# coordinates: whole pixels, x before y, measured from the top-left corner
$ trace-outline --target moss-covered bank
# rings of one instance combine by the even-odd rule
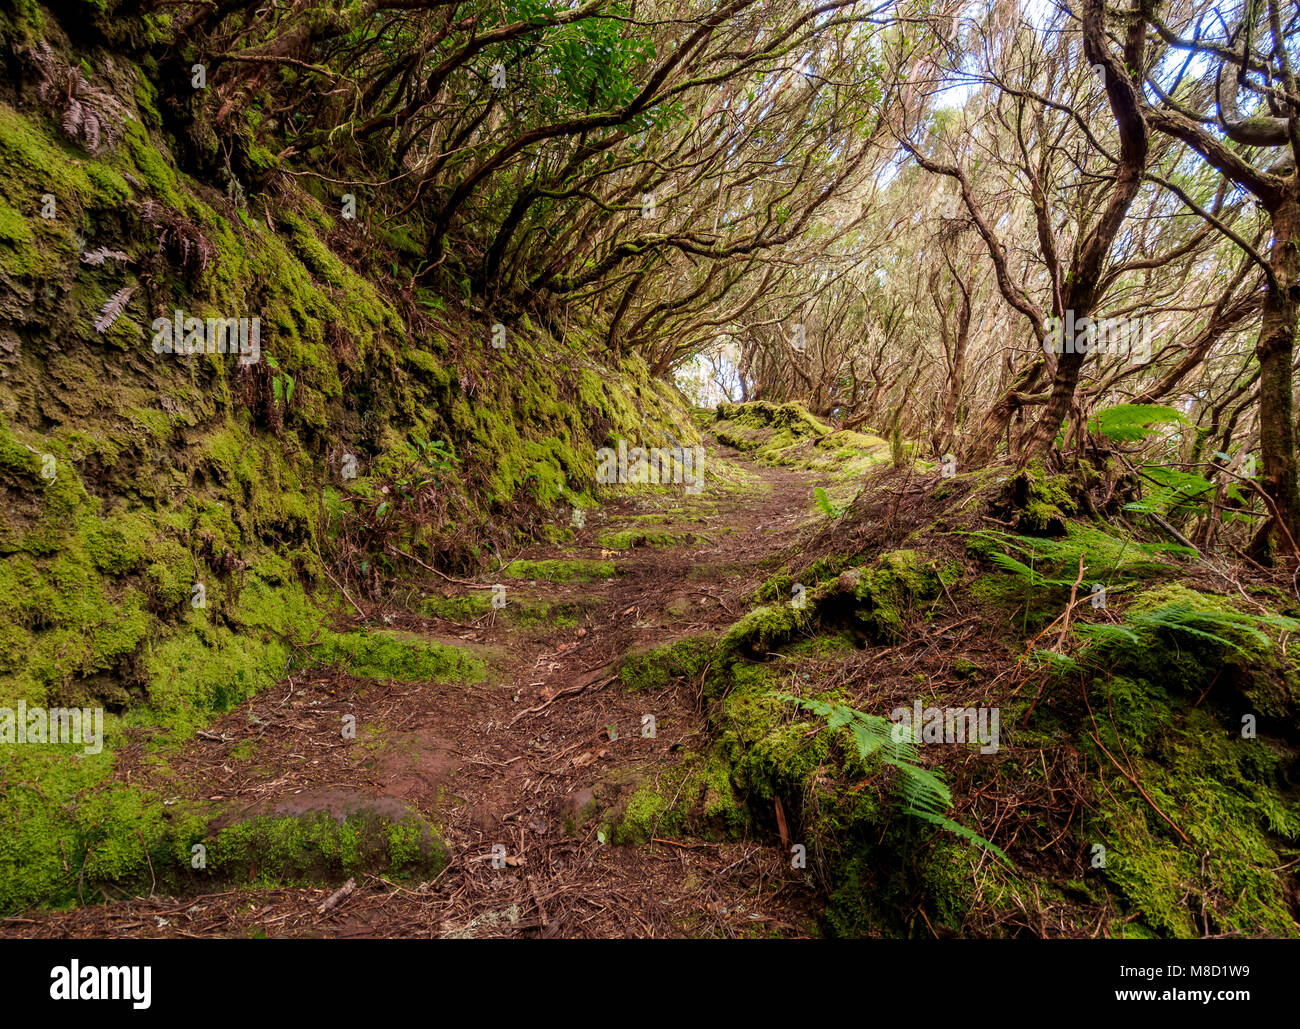
[[[67,897],[67,876],[84,886],[101,853],[141,850],[133,821],[145,799],[111,789],[114,749],[137,727],[164,725],[163,747],[301,666],[329,661],[361,676],[453,681],[483,677],[481,663],[453,649],[380,633],[338,632],[338,619],[355,613],[336,588],[341,577],[361,599],[425,562],[474,572],[487,547],[534,536],[595,500],[596,450],[623,437],[645,445],[700,440],[676,394],[634,357],[603,363],[599,329],[572,323],[564,332],[534,324],[523,312],[482,313],[426,290],[408,291],[410,255],[389,235],[342,217],[339,197],[314,180],[258,177],[275,155],[240,151],[217,190],[203,138],[173,136],[154,73],[63,25],[69,9],[26,3],[0,13],[5,61],[20,73],[0,88],[0,705],[93,706],[107,709],[105,751],[94,759],[0,743],[0,880],[25,883],[0,894],[0,908]],[[72,75],[97,134],[77,130],[41,84]],[[209,332],[223,319],[247,319],[246,350],[234,354]],[[158,326],[176,324],[200,352],[166,352]],[[128,31],[168,38],[169,16],[149,15]],[[129,30],[97,20],[103,39]],[[506,328],[503,348],[491,345],[496,321]],[[543,569],[515,567],[509,575],[542,575]]]

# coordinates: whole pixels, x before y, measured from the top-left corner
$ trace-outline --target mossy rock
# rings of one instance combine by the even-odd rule
[[[377,630],[364,632],[323,633],[320,646],[314,655],[319,662],[342,662],[351,674],[358,677],[410,682],[433,681],[483,681],[487,674],[485,665],[480,659],[457,647],[426,641],[417,636],[388,630]]]
[[[717,420],[734,422],[748,427],[790,431],[797,435],[808,437],[816,437],[831,434],[832,427],[816,419],[803,407],[796,403],[775,404],[764,401],[753,401],[741,403],[719,403],[714,414]]]
[[[588,559],[549,559],[545,560],[515,560],[503,569],[501,574],[508,578],[526,580],[536,580],[565,583],[580,582],[591,582],[614,577],[618,572],[613,562]]]
[[[724,633],[719,642],[719,653],[730,655],[760,656],[793,639],[809,624],[808,611],[796,609],[789,603],[766,605],[753,609],[730,626]]]
[[[1300,809],[1292,789],[1300,757],[1284,737],[1294,732],[1294,707],[1289,690],[1289,671],[1271,634],[1278,628],[1231,600],[1173,583],[1143,590],[1124,610],[1124,625],[1097,635],[1085,655],[1092,720],[1070,693],[1051,700],[1043,718],[1086,719],[1096,735],[1080,736],[1078,744],[1100,768],[1114,767],[1112,756],[1120,755],[1143,789],[1139,791],[1120,775],[1089,781],[1096,813],[1078,846],[1104,845],[1107,863],[1098,873],[1126,910],[1125,935],[1189,937],[1218,933],[1295,935],[1296,931],[1288,884],[1277,873],[1300,842]],[[1244,731],[1247,714],[1260,717],[1257,731]]]
[[[699,838],[721,840],[738,839],[750,822],[748,811],[733,789],[729,767],[717,757],[690,753],[674,768],[656,781],[645,781],[634,791],[614,818],[614,843],[643,846],[656,837],[676,838],[684,834]]]
[[[493,614],[505,624],[531,628],[541,627],[566,628],[577,626],[581,619],[599,602],[586,598],[569,601],[549,601],[517,596],[507,592],[505,607],[497,608],[492,607],[493,592],[485,589],[451,597],[426,597],[416,606],[420,613],[430,617],[441,618],[460,623],[467,622]]]
[[[941,569],[916,550],[900,550],[883,554],[871,568],[855,567],[843,572],[835,584],[835,590],[820,594],[819,613],[824,621],[844,619],[846,604],[856,623],[862,626],[872,639],[882,642],[898,640],[905,634],[906,621],[911,614],[933,606],[938,601],[952,577],[951,569]]]
[[[255,881],[270,885],[334,882],[358,873],[384,871],[395,875],[433,877],[445,866],[449,855],[434,826],[396,798],[372,796],[351,790],[334,789],[307,793],[259,806],[258,811],[219,816],[208,826],[207,867],[200,872],[220,881],[244,882]]]
[[[1150,690],[1145,699],[1155,707],[1150,718],[1160,724],[1144,738],[1128,734],[1122,743],[1146,797],[1117,776],[1110,779],[1108,791],[1093,783],[1097,815],[1088,828],[1085,844],[1100,843],[1106,848],[1106,864],[1101,874],[1151,935],[1169,937],[1200,937],[1204,932],[1296,935],[1295,917],[1288,904],[1289,887],[1278,871],[1300,841],[1300,805],[1286,798],[1287,763],[1294,767],[1294,755],[1284,761],[1266,741],[1228,733],[1219,717],[1185,699],[1162,698]],[[1109,724],[1101,723],[1101,740],[1114,755],[1122,745]],[[1108,760],[1094,745],[1084,743],[1100,763]],[[1178,826],[1176,832],[1154,808],[1153,803]]]
[[[1123,613],[1134,638],[1103,636],[1090,651],[1096,660],[1105,660],[1113,672],[1159,684],[1163,688],[1199,694],[1214,687],[1241,695],[1249,710],[1266,719],[1300,730],[1300,669],[1294,656],[1284,652],[1278,639],[1282,628],[1295,624],[1289,619],[1244,611],[1232,598],[1199,592],[1176,582],[1150,588],[1136,595]]]
[[[659,548],[681,547],[688,546],[695,542],[697,538],[694,534],[663,531],[659,532],[639,529],[606,533],[598,537],[598,542],[602,547],[619,550],[630,550],[642,547]]]
[[[620,681],[625,688],[636,691],[662,689],[679,680],[696,681],[717,659],[717,636],[701,635],[686,638],[669,643],[634,651],[625,656],[619,670]]]

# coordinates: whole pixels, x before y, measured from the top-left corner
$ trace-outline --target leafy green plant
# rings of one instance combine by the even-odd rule
[[[837,519],[847,510],[847,506],[836,505],[830,499],[825,489],[819,486],[814,489],[814,499],[817,507],[830,518]]]
[[[1138,461],[1136,469],[1144,483],[1144,497],[1125,504],[1124,510],[1177,521],[1203,512],[1208,508],[1202,499],[1214,493],[1215,486],[1201,475],[1172,468],[1163,464]],[[1186,425],[1188,420],[1176,409],[1160,405],[1142,404],[1121,404],[1095,413],[1090,422],[1091,430],[1116,442],[1140,442],[1158,434],[1157,426]]]
[[[1075,633],[1100,648],[1123,644],[1139,646],[1145,642],[1144,635],[1161,631],[1210,643],[1249,656],[1254,651],[1272,646],[1271,638],[1258,627],[1264,625],[1286,631],[1294,631],[1300,627],[1300,620],[1274,615],[1253,616],[1237,611],[1199,608],[1184,602],[1171,602],[1148,611],[1128,613],[1124,624],[1084,623],[1074,626]]]
[[[432,290],[421,287],[416,290],[416,303],[428,311],[446,313],[446,304],[444,299],[438,294]]]
[[[1205,505],[1198,502],[1200,498],[1213,493],[1215,486],[1202,476],[1157,465],[1146,465],[1139,470],[1148,483],[1146,494],[1142,499],[1124,505],[1124,510],[1137,513],[1155,514],[1167,517],[1172,515],[1182,516],[1197,513],[1205,509]]]
[[[903,813],[937,826],[985,849],[1010,867],[1011,863],[1002,850],[978,834],[947,817],[946,813],[952,809],[951,792],[938,774],[920,766],[914,741],[894,731],[900,727],[882,717],[864,713],[846,705],[827,703],[786,695],[782,697],[826,720],[829,729],[846,729],[863,761],[876,758],[898,770],[897,791]]]
[[[1044,538],[1015,535],[993,530],[979,530],[965,534],[971,541],[971,548],[1004,571],[1015,576],[1031,589],[1052,588],[1069,589],[1078,577],[1080,557],[1084,562],[1084,583],[1134,578],[1141,575],[1175,570],[1173,566],[1160,558],[1173,555],[1195,556],[1195,552],[1178,544],[1159,542],[1141,542],[1112,536],[1092,527],[1078,527],[1062,538]]]
[[[443,473],[451,469],[458,460],[445,441],[427,441],[418,436],[412,436],[411,440],[417,457],[381,488],[381,492],[389,495],[396,494],[393,499],[380,502],[374,512],[375,518],[382,520],[392,511],[399,509],[405,514],[410,514],[415,509],[423,510],[427,499],[425,495]]]
[[[436,483],[439,475],[451,469],[458,460],[452,452],[448,444],[442,441],[426,441],[416,435],[411,438],[418,456],[416,461],[407,466],[391,483],[391,488],[409,505],[417,504],[417,494]],[[391,502],[383,501],[376,510],[376,517],[383,518],[392,508]]]
[[[270,369],[275,373],[271,379],[272,393],[277,410],[287,410],[293,394],[295,383],[294,379],[286,372],[280,372],[278,364],[274,357],[268,354],[264,356]]]
[[[1174,408],[1161,405],[1139,404],[1122,404],[1096,412],[1090,420],[1089,427],[1093,432],[1103,435],[1116,442],[1137,442],[1156,434],[1157,430],[1151,426],[1173,424],[1187,424],[1186,418]]]

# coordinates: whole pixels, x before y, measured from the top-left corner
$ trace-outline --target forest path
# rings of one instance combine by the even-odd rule
[[[479,683],[416,683],[361,679],[319,668],[298,674],[229,713],[169,760],[167,788],[176,794],[284,813],[410,805],[441,828],[452,862],[430,883],[361,874],[352,893],[324,914],[317,909],[334,889],[252,886],[193,895],[132,897],[64,912],[31,912],[0,931],[21,935],[128,936],[697,936],[808,935],[819,907],[807,873],[791,870],[789,851],[775,838],[730,843],[657,837],[645,846],[614,846],[600,815],[625,803],[640,782],[656,782],[704,742],[705,721],[697,686],[630,692],[617,679],[618,662],[629,651],[727,627],[752,606],[749,597],[812,514],[813,480],[807,472],[760,466],[734,450],[717,448],[732,483],[691,495],[680,486],[655,487],[592,512],[572,543],[528,548],[513,560],[572,562],[576,556],[613,562],[614,577],[566,583],[484,576],[481,589],[505,585],[505,607],[464,623],[391,612],[391,630],[468,649],[489,661],[488,679]],[[611,533],[667,533],[670,538],[620,551],[602,544]],[[431,578],[424,588],[455,598],[477,590]],[[356,739],[340,740],[336,726],[349,713],[356,717]]]

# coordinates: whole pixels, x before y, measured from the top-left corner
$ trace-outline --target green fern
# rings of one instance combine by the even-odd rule
[[[1097,622],[1095,623],[1076,623],[1072,630],[1074,635],[1102,649],[1122,644],[1138,645],[1143,641],[1130,627],[1108,623]]]
[[[1140,646],[1156,633],[1163,632],[1202,641],[1249,656],[1272,646],[1272,640],[1259,626],[1266,626],[1283,631],[1295,631],[1300,628],[1300,620],[1276,615],[1252,616],[1240,611],[1204,609],[1183,601],[1175,601],[1147,611],[1129,612],[1125,624],[1089,623],[1075,624],[1073,631],[1078,637],[1089,642],[1097,653],[1118,645]]]
[[[988,555],[990,561],[1003,570],[1019,577],[1028,585],[1035,588],[1044,587],[1062,587],[1067,588],[1072,585],[1073,580],[1068,580],[1060,578],[1051,578],[1044,575],[1036,569],[1004,553],[995,552]]]
[[[1026,659],[1028,666],[1035,668],[1046,668],[1050,674],[1060,676],[1084,671],[1083,666],[1073,658],[1067,655],[1044,649],[1036,648],[1030,652]]]
[[[1050,590],[1066,593],[1078,579],[1081,557],[1083,561],[1083,584],[1105,583],[1109,593],[1118,593],[1143,576],[1174,571],[1174,566],[1160,559],[1167,555],[1194,555],[1194,551],[1176,544],[1160,542],[1144,543],[1113,536],[1089,526],[1071,526],[1066,537],[1057,539],[1020,536],[993,530],[980,530],[963,534],[970,540],[970,548],[1019,583],[1019,600],[1026,604]]]
[[[939,827],[985,849],[1010,867],[1011,862],[1000,848],[945,815],[952,807],[951,792],[938,774],[920,766],[914,740],[894,738],[895,724],[882,717],[868,714],[842,704],[832,704],[786,695],[782,698],[825,719],[830,729],[846,729],[853,740],[860,758],[864,761],[876,756],[899,771],[898,792],[903,813]]]
[[[287,372],[281,373],[277,362],[274,357],[268,354],[266,358],[267,365],[272,371],[277,373],[273,378],[271,384],[274,404],[278,408],[287,409],[294,390],[294,380]]]
[[[817,506],[828,517],[835,519],[840,518],[847,508],[843,506],[835,505],[830,499],[825,489],[819,486],[814,489],[814,499]]]
[[[1143,499],[1125,504],[1124,510],[1134,512],[1181,518],[1205,511],[1206,505],[1198,502],[1199,498],[1212,494],[1216,486],[1202,476],[1155,465],[1146,465],[1141,468],[1142,476],[1147,480],[1146,493]]]
[[[1151,611],[1134,614],[1127,621],[1137,629],[1162,630],[1193,636],[1242,653],[1249,653],[1244,641],[1254,644],[1254,649],[1267,648],[1272,644],[1270,637],[1259,628],[1261,624],[1288,631],[1294,631],[1300,627],[1300,621],[1282,616],[1251,616],[1242,612],[1199,609],[1188,603],[1178,602],[1164,605]]]
[[[1089,421],[1090,430],[1117,442],[1136,442],[1155,434],[1156,430],[1149,426],[1169,424],[1187,424],[1187,419],[1175,409],[1160,405],[1138,404],[1122,404],[1097,412]]]

